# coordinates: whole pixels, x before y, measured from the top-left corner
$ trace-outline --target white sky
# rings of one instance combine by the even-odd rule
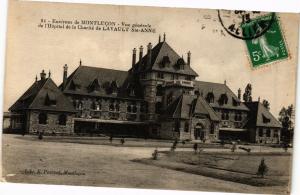
[[[158,34],[165,32],[167,36],[167,41],[179,55],[183,54],[186,59],[187,50],[192,52],[192,67],[199,75],[198,80],[217,82],[223,83],[226,78],[229,87],[236,93],[239,86],[243,92],[246,84],[250,82],[253,87],[253,99],[257,100],[258,96],[269,101],[271,105],[271,112],[277,117],[278,113],[282,106],[286,106],[295,102],[295,92],[298,33],[298,14],[279,14],[282,27],[290,55],[290,58],[281,62],[274,63],[260,69],[252,70],[248,60],[246,46],[244,41],[232,37],[225,32],[226,36],[222,36],[220,32],[222,28],[217,18],[217,10],[131,7],[62,4],[28,3],[19,2],[18,4],[12,3],[9,12],[9,20],[7,46],[4,110],[8,109],[17,99],[34,81],[35,75],[40,73],[42,69],[51,70],[53,79],[58,86],[62,80],[62,72],[64,63],[69,65],[69,75],[78,65],[80,57],[85,65],[124,70],[128,70],[131,65],[131,54],[133,48],[142,45],[146,48],[147,43],[151,42],[155,45],[158,40]],[[41,18],[51,19],[78,20],[84,19],[89,20],[106,20],[120,22],[124,21],[130,23],[149,23],[155,28],[157,33],[134,33],[73,30],[75,31],[44,29],[39,29],[37,26]],[[212,19],[204,19],[204,15],[210,15]]]

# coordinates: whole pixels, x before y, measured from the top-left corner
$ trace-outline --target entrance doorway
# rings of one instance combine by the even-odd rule
[[[198,123],[195,127],[194,132],[194,136],[196,140],[204,140],[205,136],[204,126],[200,123]]]

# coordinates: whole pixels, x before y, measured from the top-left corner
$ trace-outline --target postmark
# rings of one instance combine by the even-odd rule
[[[262,65],[279,60],[283,59],[288,58],[288,52],[280,26],[278,18],[275,13],[271,13],[255,11],[250,12],[246,11],[240,11],[218,10],[218,15],[220,22],[227,33],[234,37],[245,41],[249,57],[253,68],[256,68]]]
[[[244,40],[250,40],[256,38],[263,35],[271,26],[274,21],[275,13],[271,13],[255,11],[245,11],[237,10],[233,11],[229,10],[218,10],[218,15],[219,21],[227,33],[236,38]],[[242,27],[243,25],[247,25],[247,29],[243,29]],[[262,16],[264,16],[267,15],[270,17],[263,18]]]

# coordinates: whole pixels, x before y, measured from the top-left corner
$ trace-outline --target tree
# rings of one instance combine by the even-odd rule
[[[257,175],[260,175],[263,179],[264,175],[268,172],[268,167],[265,163],[264,159],[263,157],[258,168]]]
[[[252,87],[250,83],[248,83],[245,89],[245,91],[243,95],[243,100],[246,102],[252,102]]]
[[[279,115],[279,121],[281,122],[282,128],[282,134],[281,132],[282,137],[285,141],[290,142],[292,139],[294,128],[294,110],[293,103],[286,108],[284,107],[280,110]]]
[[[263,106],[268,110],[270,110],[270,103],[266,100],[264,99],[262,102]]]

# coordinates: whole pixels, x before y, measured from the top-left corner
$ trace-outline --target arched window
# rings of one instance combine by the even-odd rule
[[[64,125],[65,127],[66,123],[67,117],[65,114],[60,114],[58,118],[59,125]]]
[[[40,113],[38,117],[39,119],[39,124],[47,124],[47,114],[45,113]]]
[[[214,96],[213,92],[209,92],[206,97],[206,101],[209,103],[214,103]]]

